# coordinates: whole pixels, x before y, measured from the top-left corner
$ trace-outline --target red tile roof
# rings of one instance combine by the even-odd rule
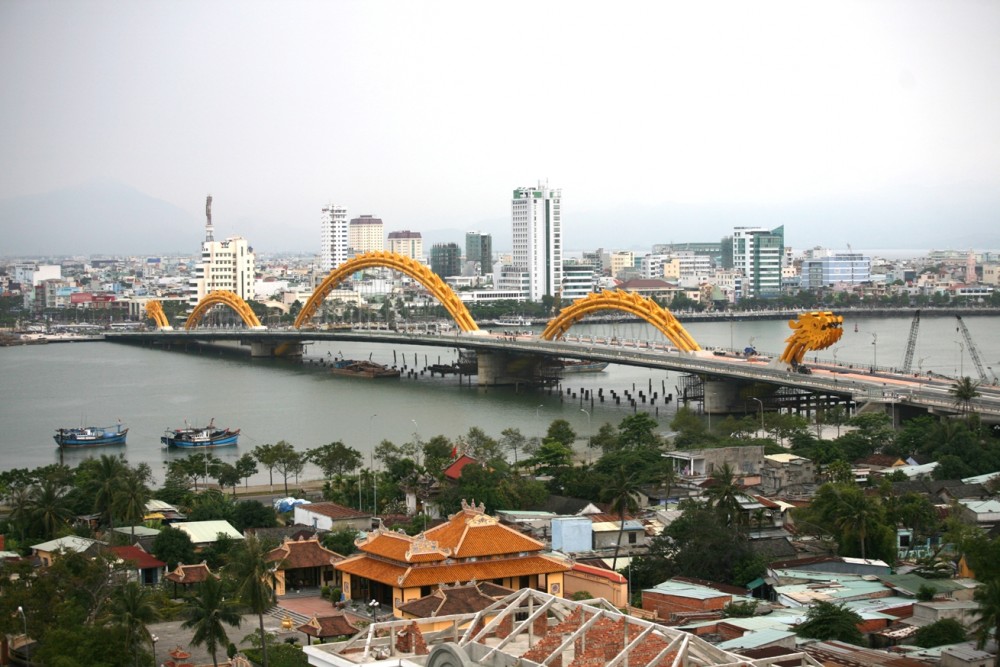
[[[623,584],[628,580],[622,575],[609,569],[591,566],[580,563],[575,563],[572,568],[573,571],[584,573],[605,578],[614,583]]]
[[[209,575],[214,576],[210,571],[206,563],[192,565],[179,565],[176,569],[165,576],[165,579],[171,581],[182,584],[188,584],[199,583],[205,581]]]
[[[305,624],[298,627],[298,630],[312,637],[323,638],[342,636],[352,636],[358,633],[359,629],[352,625],[343,613],[339,613],[320,617],[314,617]]]
[[[335,520],[342,520],[368,518],[372,516],[370,512],[363,512],[331,502],[322,502],[298,506],[302,509],[331,518]]]
[[[139,547],[133,546],[116,546],[108,549],[124,561],[134,563],[137,569],[160,568],[166,567],[166,563],[159,560]]]
[[[278,561],[280,569],[285,570],[330,565],[343,559],[344,557],[322,546],[317,538],[305,540],[287,540],[280,546],[272,550],[267,557],[268,562]]]
[[[334,569],[379,582],[393,587],[408,588],[414,587],[508,578],[536,574],[563,572],[571,569],[568,564],[552,557],[538,555],[509,559],[407,567],[381,561],[360,554],[348,558],[336,564]]]
[[[475,459],[464,454],[459,457],[442,472],[444,476],[457,481],[460,478],[462,469],[467,465],[479,462]]]

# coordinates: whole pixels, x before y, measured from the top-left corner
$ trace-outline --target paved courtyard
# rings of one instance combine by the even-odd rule
[[[162,665],[169,657],[169,652],[179,646],[192,655],[188,660],[196,665],[212,665],[212,657],[204,647],[197,647],[190,644],[194,629],[185,629],[181,627],[183,620],[152,624],[148,626],[150,633],[157,637],[156,648],[156,665]],[[240,648],[250,648],[253,644],[243,639],[258,629],[258,616],[245,614],[239,627],[225,626],[228,639]],[[276,633],[280,642],[289,637],[296,637],[300,644],[305,644],[305,635],[299,632],[282,630],[279,619],[265,615],[264,620],[265,631]],[[220,664],[227,660],[225,647],[221,647],[217,655]]]

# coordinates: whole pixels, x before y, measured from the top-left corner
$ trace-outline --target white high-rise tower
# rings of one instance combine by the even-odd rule
[[[514,268],[527,273],[527,298],[532,301],[540,301],[544,295],[557,296],[562,291],[561,189],[550,189],[547,184],[539,183],[537,187],[522,187],[513,191],[511,215],[512,229],[512,257]]]
[[[321,241],[320,268],[324,271],[330,271],[347,261],[349,244],[348,237],[349,224],[347,216],[347,208],[331,204],[322,209],[321,228]]]
[[[223,241],[214,241],[214,226],[212,220],[212,197],[208,196],[206,202],[206,237],[202,245],[201,260],[196,266],[188,284],[188,306],[193,307],[209,293],[217,291],[230,291],[247,301],[254,299],[255,261],[255,254],[247,239],[237,236],[230,237]]]

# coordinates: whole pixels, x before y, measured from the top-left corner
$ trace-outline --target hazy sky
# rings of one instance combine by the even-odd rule
[[[646,247],[657,242],[718,239],[735,225],[785,225],[788,244],[869,247],[1000,246],[1000,2],[960,0],[737,2],[335,2],[89,1],[1,0],[0,5],[0,199],[45,192],[93,181],[116,181],[181,207],[201,221],[205,194],[212,193],[217,231],[244,234],[262,251],[318,249],[320,209],[330,201],[384,218],[388,230],[483,229],[497,234],[496,247],[509,247],[509,192],[542,179],[563,190],[566,247]]]

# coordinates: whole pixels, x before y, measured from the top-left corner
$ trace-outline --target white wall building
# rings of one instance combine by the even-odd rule
[[[522,187],[513,191],[511,210],[513,261],[514,268],[527,272],[529,277],[527,298],[532,301],[540,301],[544,295],[555,296],[562,288],[561,189],[550,189],[547,184],[539,183],[536,188]]]
[[[367,214],[351,220],[348,227],[348,245],[354,254],[381,251],[385,250],[385,238],[383,220]]]
[[[189,305],[193,307],[207,294],[217,291],[232,291],[246,301],[255,299],[255,258],[253,250],[246,238],[236,236],[222,241],[206,240],[202,246],[201,262],[196,265],[193,277],[189,280]]]
[[[323,272],[328,272],[347,261],[349,244],[348,235],[348,221],[346,208],[332,203],[326,207],[322,209],[321,226],[321,240],[320,267]]]
[[[759,227],[736,227],[732,236],[733,262],[734,268],[742,270],[745,280],[743,286],[742,298],[758,298],[779,295],[781,288],[781,270],[785,256],[783,226],[772,230]]]
[[[390,252],[404,256],[422,263],[424,262],[424,254],[422,236],[420,232],[415,232],[407,230],[389,232],[386,249]]]

